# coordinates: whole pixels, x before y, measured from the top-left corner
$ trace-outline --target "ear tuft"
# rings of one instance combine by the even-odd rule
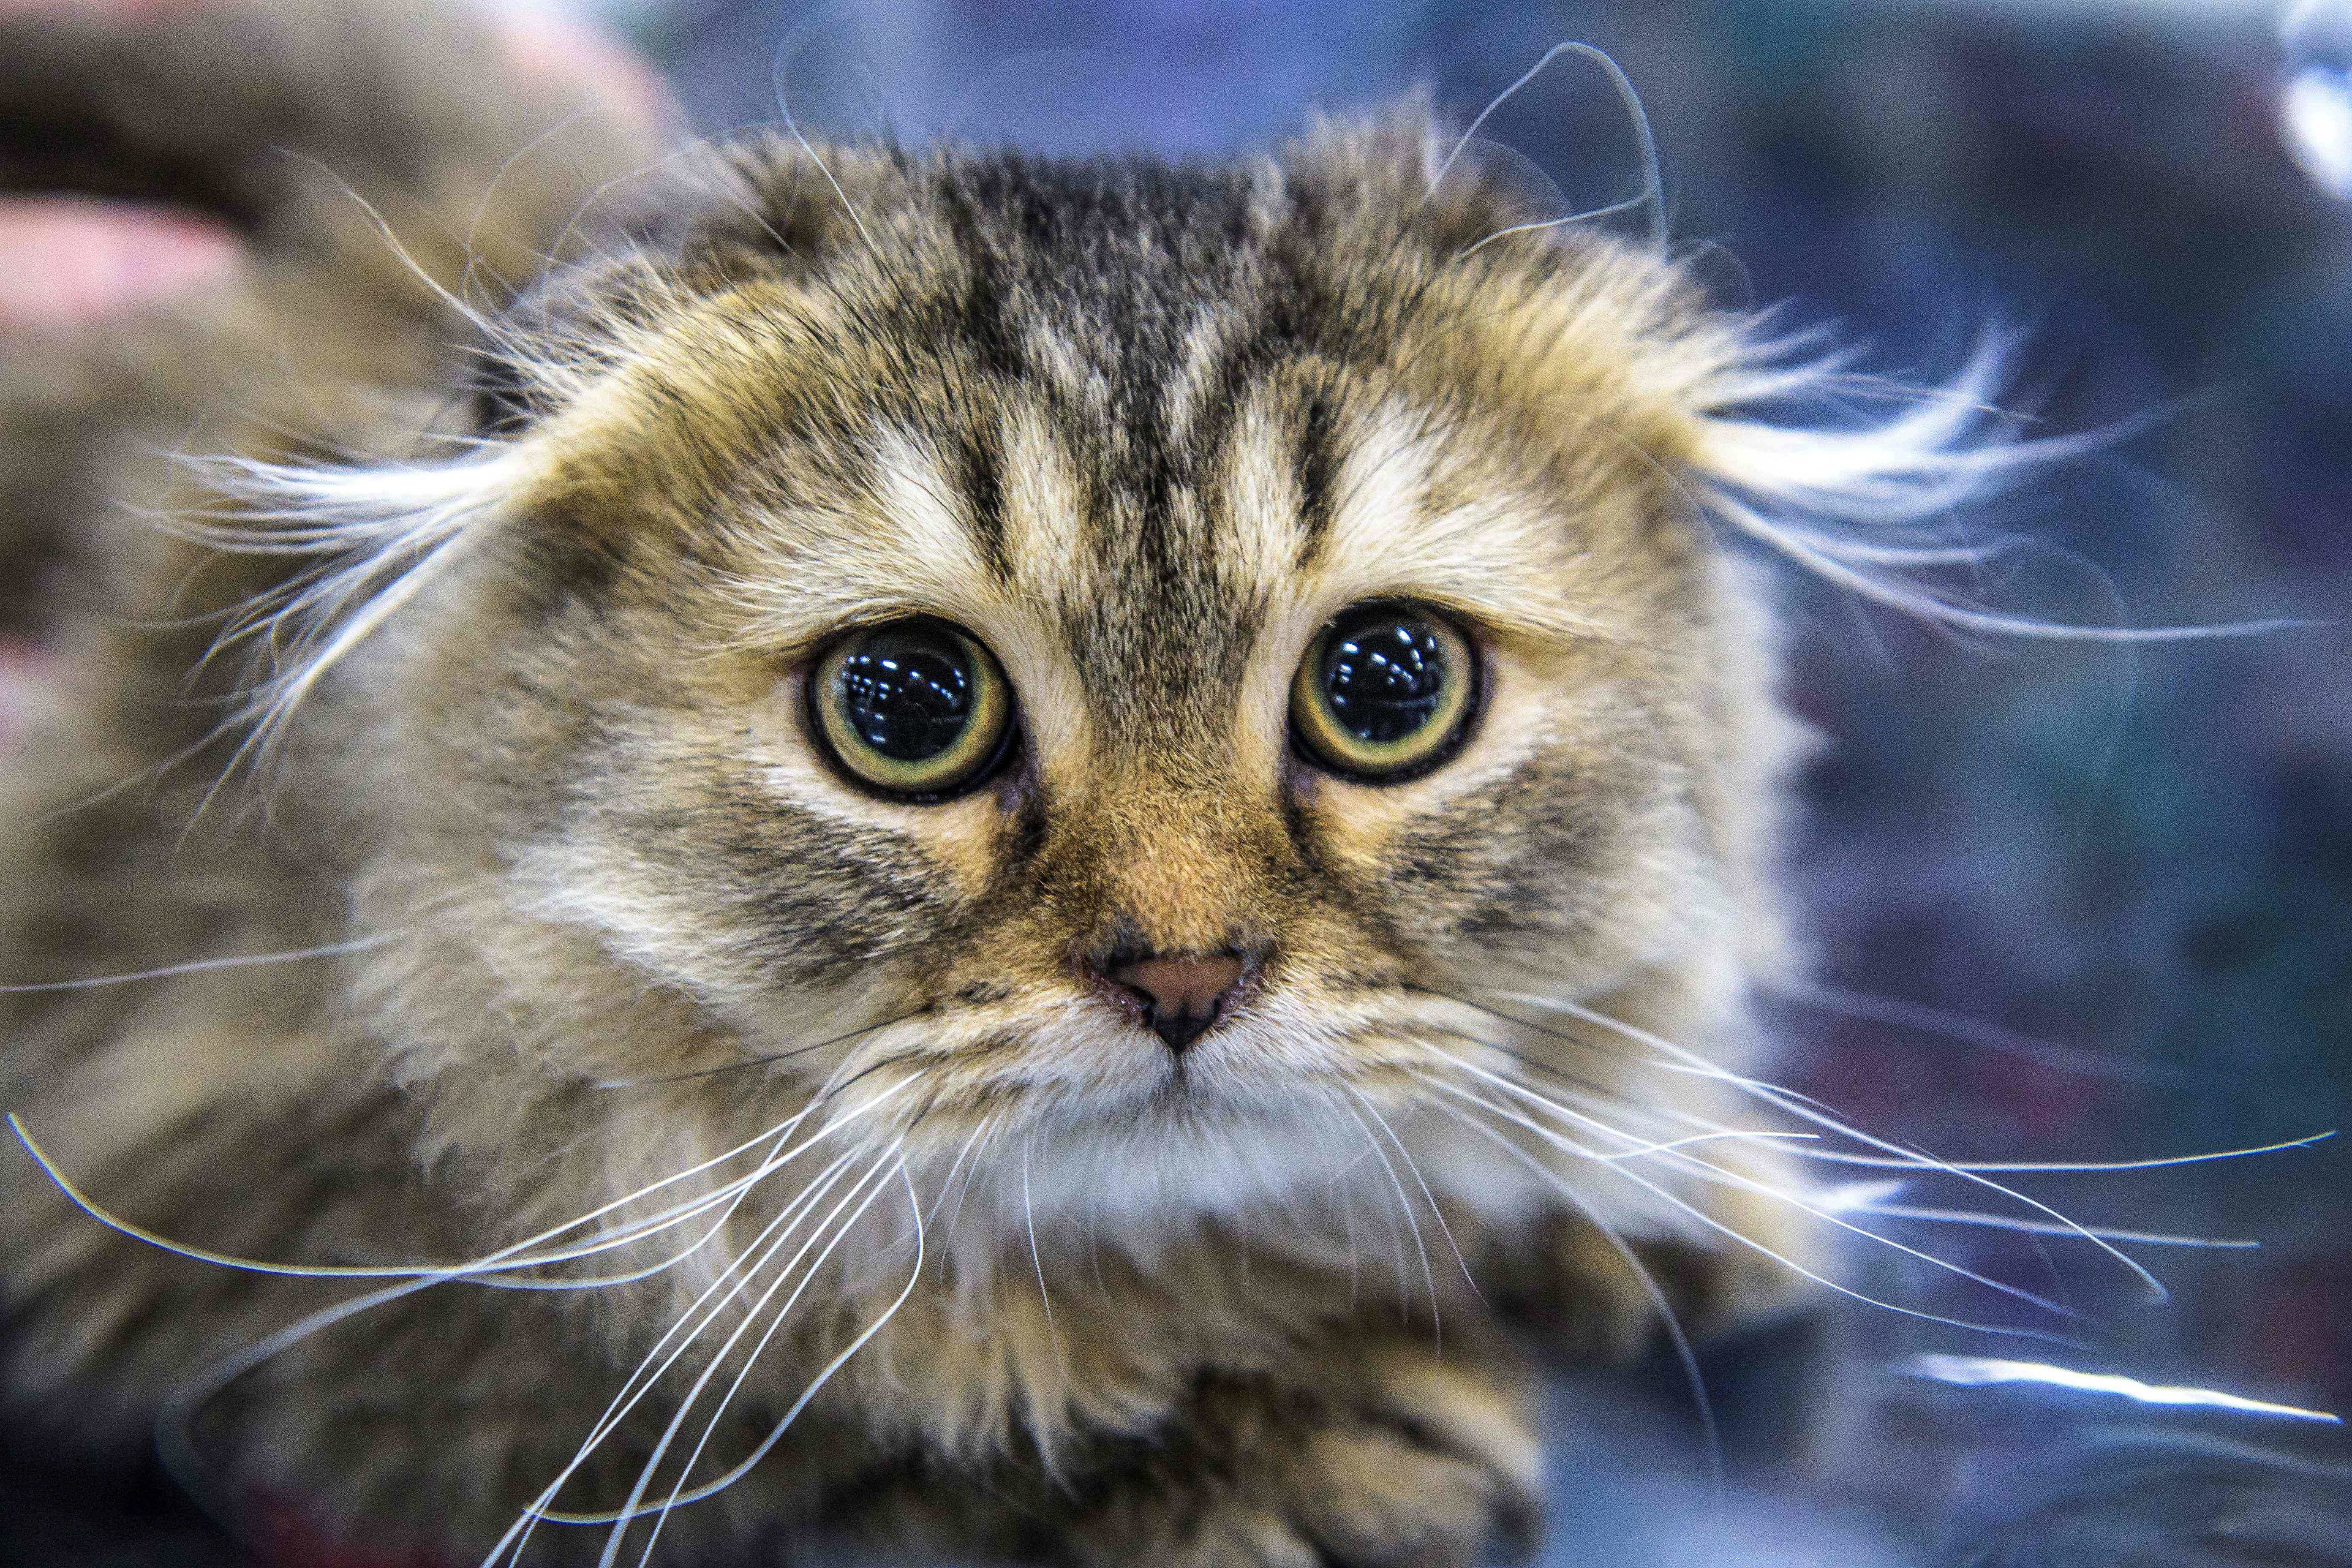
[[[749,276],[804,278],[824,272],[851,247],[866,242],[868,216],[891,204],[904,177],[903,157],[881,146],[818,145],[761,136],[721,146],[689,182],[683,222],[650,237],[656,248],[667,251],[688,278],[711,283]]]
[[[1849,352],[1822,352],[1818,332],[1759,342],[1750,331],[1700,395],[1699,433],[1686,468],[1706,514],[1816,575],[1867,599],[1961,631],[2042,639],[2120,643],[2171,641],[2263,633],[2303,623],[2275,620],[2163,627],[2073,625],[2005,613],[1985,606],[1952,583],[2024,544],[2019,538],[1966,531],[1964,513],[2058,463],[2112,446],[2137,426],[2042,439],[2020,439],[2017,418],[1998,406],[2008,345],[1989,333],[1955,375],[1925,385],[1855,373]]]
[[[1531,212],[1547,207],[1556,195],[1522,160],[1475,156],[1476,142],[1465,146],[1459,130],[1444,122],[1427,89],[1421,87],[1368,113],[1342,117],[1318,116],[1278,160],[1297,186],[1342,206],[1402,216],[1441,254],[1453,255],[1475,247],[1499,231],[1525,223]]]

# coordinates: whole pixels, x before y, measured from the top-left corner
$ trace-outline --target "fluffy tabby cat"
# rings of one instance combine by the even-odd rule
[[[1789,1298],[1826,1227],[1717,1064],[1740,1058],[1746,985],[1785,956],[1767,879],[1776,777],[1793,750],[1759,597],[1710,531],[1727,523],[1867,586],[1955,479],[1965,396],[1829,435],[1764,423],[1755,409],[1822,384],[1655,247],[1525,214],[1410,110],[1217,166],[739,140],[583,239],[585,197],[647,155],[630,135],[493,91],[463,28],[284,6],[202,24],[253,92],[166,106],[194,22],[127,41],[95,25],[17,21],[1,38],[16,186],[82,184],[196,202],[240,225],[257,260],[237,282],[124,332],[17,352],[7,384],[15,537],[63,553],[57,717],[18,753],[5,853],[5,1097],[61,1182],[14,1154],[0,1215],[11,1415],[79,1445],[136,1445],[158,1418],[181,1470],[233,1517],[285,1507],[341,1539],[460,1559],[767,1561],[820,1539],[1066,1563],[1459,1563],[1537,1525],[1533,1368],[1712,1329]],[[61,1185],[177,1249],[109,1231]],[[552,124],[563,156],[509,156]]]

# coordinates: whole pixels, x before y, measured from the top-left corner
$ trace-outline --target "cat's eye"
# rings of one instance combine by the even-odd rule
[[[850,633],[828,649],[812,668],[808,698],[817,731],[838,764],[858,782],[882,794],[919,801],[945,798],[981,782],[993,771],[1007,751],[1013,706],[1008,683],[992,655],[971,635],[944,621],[918,616]]]
[[[1479,674],[1470,640],[1452,622],[1433,610],[1407,602],[1380,601],[1353,606],[1325,626],[1308,650],[1291,685],[1291,720],[1297,742],[1311,758],[1335,773],[1368,783],[1395,783],[1428,771],[1452,755],[1472,717]]]

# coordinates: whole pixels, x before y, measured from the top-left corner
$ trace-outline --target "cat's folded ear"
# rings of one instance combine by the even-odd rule
[[[892,228],[888,216],[915,207],[907,157],[887,146],[821,144],[774,134],[710,145],[678,162],[677,176],[646,210],[647,221],[634,230],[638,245],[665,257],[670,278],[703,293],[753,279],[814,278],[830,269],[855,247],[881,246]]]
[[[892,216],[912,208],[905,158],[879,146],[834,146],[764,136],[703,143],[665,161],[662,169],[604,193],[594,212],[582,214],[576,225],[593,261],[549,269],[512,307],[484,321],[473,350],[477,426],[482,433],[509,434],[543,417],[575,396],[599,369],[627,359],[627,342],[684,305],[748,285],[809,282],[824,276],[854,250],[909,242]]]
[[[1465,136],[1465,126],[1441,113],[1429,89],[1418,87],[1366,112],[1317,116],[1279,159],[1297,194],[1407,221],[1435,247],[1453,255],[1540,216],[1557,216],[1560,193],[1529,159],[1500,144]]]

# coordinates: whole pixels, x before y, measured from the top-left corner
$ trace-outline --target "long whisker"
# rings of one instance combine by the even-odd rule
[[[1592,1114],[1574,1110],[1558,1092],[1538,1093],[1528,1085],[1492,1074],[1450,1053],[1439,1052],[1439,1059],[1496,1083],[1542,1107],[1548,1113],[1628,1146],[1619,1150],[1588,1150],[1583,1157],[1597,1161],[1630,1160],[1670,1153],[1704,1143],[1724,1142],[1770,1144],[1800,1158],[1827,1158],[1806,1145],[1818,1141],[1821,1134],[1783,1130],[1733,1129],[1690,1112],[1571,1091],[1570,1098],[1626,1117],[1698,1129],[1679,1136],[1646,1139]],[[1543,1063],[1486,1037],[1425,1022],[1423,1026],[1444,1037],[1489,1050],[1532,1069],[1544,1071]]]
[[[728,1182],[704,1196],[646,1218],[661,1222],[656,1229],[664,1229],[722,1204],[730,1215],[751,1189],[861,1118],[877,1110],[910,1086],[903,1083],[868,1101],[831,1118],[801,1143],[768,1154],[753,1171]],[[631,1229],[614,1233],[593,1245],[565,1253],[546,1254],[533,1262],[555,1261],[607,1250],[653,1232]],[[781,1147],[801,1122],[824,1106],[814,1101],[783,1123],[772,1143]],[[470,1279],[467,1282],[512,1289],[545,1288],[548,1282]],[[625,1280],[638,1276],[624,1275],[604,1279],[564,1280],[554,1282],[557,1288]]]
[[[428,1285],[451,1280],[488,1285],[479,1276],[538,1268],[600,1254],[672,1228],[724,1204],[781,1168],[852,1120],[887,1102],[908,1087],[902,1083],[832,1122],[790,1153],[767,1155],[755,1169],[695,1198],[605,1231],[594,1232],[593,1241],[535,1255],[528,1249],[605,1216],[652,1192],[698,1175],[764,1143],[780,1142],[819,1107],[814,1102],[785,1121],[689,1169],[649,1184],[573,1219],[478,1258],[457,1262],[415,1262],[390,1265],[296,1265],[239,1257],[177,1241],[107,1210],[89,1198],[33,1139],[14,1112],[5,1116],[11,1129],[62,1194],[91,1218],[131,1238],[191,1259],[245,1271],[301,1278],[414,1279]],[[541,1281],[535,1287],[565,1288],[596,1281]]]
[[[1592,1131],[1632,1142],[1634,1136],[1595,1117],[1574,1115],[1567,1100],[1606,1106],[1617,1114],[1702,1129],[1691,1135],[1589,1156],[1597,1159],[1633,1158],[1711,1140],[1779,1143],[1791,1158],[1824,1163],[1904,1171],[1919,1177],[1951,1172],[2101,1172],[2165,1167],[2303,1147],[2335,1136],[2326,1132],[2258,1147],[2137,1161],[2104,1162],[1975,1162],[1937,1159],[1925,1155],[1866,1155],[1808,1146],[1819,1134],[1730,1129],[1690,1112],[1620,1099],[1606,1101],[1600,1095],[1572,1089],[1547,1094],[1554,1113],[1571,1117]],[[1540,1060],[1486,1037],[1423,1020],[1423,1026],[1449,1037],[1488,1050],[1544,1077],[1580,1087],[1590,1081],[1561,1074]],[[1558,1037],[1581,1046],[1587,1043],[1563,1036]],[[1669,1063],[1662,1070],[1686,1071]],[[2063,1226],[2054,1226],[2053,1232],[2074,1234]]]
[[[1442,1335],[1442,1324],[1433,1273],[1423,1237],[1402,1182],[1385,1151],[1381,1149],[1370,1126],[1352,1107],[1346,1107],[1354,1117],[1387,1174],[1419,1257],[1430,1300],[1433,1334]],[[1401,1289],[1409,1294],[1409,1279],[1403,1272],[1400,1251],[1399,1267]],[[1405,1309],[1409,1315],[1409,1299]]]
[[[1910,1308],[1875,1298],[1831,1279],[1719,1220],[1620,1163],[1607,1163],[1600,1166],[1629,1181],[1705,1227],[1768,1258],[1790,1270],[1840,1295],[1907,1317],[1979,1331],[2073,1344],[2073,1341],[2042,1331],[1980,1323]],[[1580,1145],[1522,1115],[1450,1084],[1444,1088],[1491,1115],[1516,1124],[1571,1152],[1584,1152]],[[1565,1194],[1569,1189],[1566,1180],[1556,1173],[1546,1173],[1546,1181]],[[2050,1302],[2049,1309],[2063,1315],[2064,1310]],[[1944,1267],[1958,1268],[1941,1260],[1929,1258]],[[2006,1293],[2025,1294],[2009,1287]]]
[[[23,994],[74,991],[173,977],[191,973],[308,960],[367,951],[396,940],[403,934],[395,932],[308,948],[257,954],[243,954],[188,962],[144,971],[57,982],[0,985],[0,994]]]
[[[1775,1085],[1733,1074],[1696,1054],[1644,1029],[1578,1004],[1496,989],[1493,994],[1555,1010],[1621,1035],[1706,1076],[1716,1078],[1790,1114],[1890,1154],[1914,1154],[1927,1164],[1998,1193],[2061,1224],[2124,1266],[2143,1282],[2154,1300],[2168,1300],[2168,1292],[2149,1270],[2111,1243],[2093,1235],[2055,1208],[1980,1173],[1959,1170],[1924,1151],[1913,1150],[1856,1128],[1807,1101],[1806,1098]]]
[[[1835,1205],[1840,1212],[1969,1226],[1981,1226],[2035,1236],[2069,1236],[2076,1234],[2076,1227],[2016,1217],[1966,1210],[1870,1202]],[[2084,1226],[2092,1235],[2110,1240],[2142,1245],[2214,1249],[2259,1249],[2261,1242],[2249,1238],[2206,1237],[2100,1226]]]
[[[797,1229],[801,1219],[821,1203],[858,1155],[856,1150],[845,1152],[802,1190],[691,1302],[640,1361],[576,1448],[573,1457],[521,1513],[485,1562],[494,1565],[511,1542],[511,1557],[519,1561],[541,1519],[564,1520],[551,1506],[562,1488],[702,1334],[724,1314]]]
[[[810,1261],[791,1295],[771,1316],[768,1326],[745,1357],[741,1368],[711,1413],[695,1446],[682,1465],[677,1480],[658,1510],[640,1559],[640,1568],[650,1562],[655,1544],[672,1510],[682,1504],[687,1483],[729,1408],[794,1306],[842,1242],[847,1237],[883,1192],[879,1184],[840,1226],[836,1226],[818,1255]],[[754,1315],[764,1306],[765,1297],[751,1310]],[[895,1148],[883,1155],[885,1160],[902,1152]],[[902,1172],[906,1169],[902,1156],[896,1169]],[[613,1545],[618,1545],[618,1529]],[[694,1402],[689,1394],[688,1408]],[[713,1370],[719,1363],[715,1357]]]
[[[924,1215],[926,1224],[936,1219],[939,1208],[945,1204],[950,1190],[954,1187],[959,1174],[967,1160],[994,1122],[996,1117],[992,1113],[976,1122],[940,1181],[939,1190]]]
[[[1500,1041],[1423,1018],[1422,1024],[1494,1052],[1560,1087],[1562,1092],[1588,1103],[1660,1121],[1718,1131],[1723,1129],[1685,1112],[1633,1100],[1600,1079],[1578,1074]],[[1405,986],[1407,992],[1453,1005],[1542,1035],[1548,1039],[1610,1061],[1612,1067],[1633,1065],[1665,1070],[1674,1065],[1640,1060],[1630,1062],[1589,1040],[1484,1006],[1454,994],[1421,986]]]
[[[1685,1111],[1640,1103],[1587,1089],[1576,1089],[1563,1095],[1557,1092],[1545,1095],[1544,1102],[1550,1110],[1600,1135],[1627,1144],[1626,1155],[1690,1139],[1647,1140],[1588,1112],[1571,1110],[1569,1100],[1641,1120],[1695,1129],[1692,1138],[1763,1140],[1771,1134],[1744,1132]],[[1543,1064],[1528,1055],[1467,1031],[1424,1023],[1444,1036],[1487,1049],[1531,1069],[1544,1071]],[[1816,1137],[1812,1134],[1780,1134],[1790,1140]],[[1504,1079],[1520,1090],[1529,1087]],[[1571,1083],[1581,1085],[1586,1080],[1571,1079]]]
[[[1456,252],[1453,259],[1458,264],[1491,244],[1516,235],[1544,231],[1576,224],[1601,220],[1648,204],[1652,197],[1646,193],[1601,206],[1567,214],[1551,218],[1509,226],[1494,231]]]
[[[1388,1139],[1404,1163],[1431,1209],[1433,1215],[1473,1293],[1483,1302],[1485,1299],[1426,1180],[1411,1153],[1373,1102],[1360,1089],[1350,1085],[1349,1091]],[[1435,1308],[1433,1281],[1433,1312]]]
[[[799,1221],[830,1190],[856,1152],[853,1151],[841,1156],[780,1213],[703,1291],[641,1361],[568,1466],[518,1520],[488,1561],[493,1563],[511,1541],[518,1558],[539,1518],[583,1523],[549,1508],[559,1490],[608,1434],[650,1390],[653,1385],[732,1301],[791,1237]],[[655,1359],[740,1268],[744,1277],[692,1327],[663,1363],[647,1373]],[[824,1128],[803,1145],[803,1150],[863,1114],[887,1103],[908,1086],[902,1083]],[[803,1117],[814,1110],[818,1101],[801,1113]]]
[[[310,1314],[220,1360],[171,1392],[159,1408],[155,1424],[158,1456],[171,1475],[214,1516],[234,1531],[235,1512],[215,1502],[210,1467],[194,1447],[192,1433],[195,1413],[230,1383],[293,1345],[343,1321],[450,1279],[467,1277],[462,1269],[442,1269],[420,1277],[414,1276]],[[69,1187],[66,1190],[102,1222],[143,1240],[141,1231],[90,1205]],[[676,1264],[708,1242],[708,1234],[687,1249],[639,1273],[641,1278]],[[592,1215],[515,1245],[518,1250],[596,1216]],[[26,1139],[27,1146],[55,1179],[63,1180],[47,1156]],[[255,1263],[265,1272],[306,1274],[327,1271],[285,1268]],[[166,1249],[191,1255],[197,1252],[157,1237],[155,1244]],[[634,1200],[642,1189],[606,1208]],[[20,1139],[26,1139],[21,1124],[16,1124]],[[244,1261],[212,1257],[232,1264]],[[498,1262],[498,1254],[484,1262]]]
[[[790,57],[780,57],[774,69],[774,92],[783,121],[806,156],[814,163],[853,222],[871,256],[887,269],[890,258],[876,243],[861,215],[823,158],[819,155],[798,123],[790,105],[787,80],[793,61]]]
[[[1051,1304],[1050,1294],[1037,1242],[1031,1191],[1031,1159],[1034,1138],[1034,1129],[1031,1137],[1024,1142],[1022,1160],[1022,1191],[1026,1233],[1050,1339],[1066,1387],[1070,1383],[1070,1376]]]
[[[858,1203],[860,1192],[887,1169],[887,1158],[875,1161],[810,1233],[746,1312],[744,1320],[714,1352],[709,1363],[697,1377],[641,1469],[625,1504],[617,1510],[573,1511],[538,1507],[528,1510],[517,1524],[527,1540],[532,1520],[570,1524],[609,1524],[613,1526],[599,1568],[610,1568],[628,1523],[636,1518],[659,1511],[662,1505],[643,1503],[655,1472],[700,1395],[740,1341],[758,1321],[757,1316],[810,1251],[833,1229],[845,1211]],[[783,1233],[745,1276],[745,1285],[790,1240],[796,1225]],[[730,1303],[722,1302],[707,1318],[713,1317]],[[878,1186],[866,1194],[868,1200],[881,1190]]]
[[[1866,1155],[1831,1152],[1812,1152],[1807,1157],[1840,1164],[1933,1173],[1948,1170],[1964,1173],[2003,1172],[2038,1173],[2107,1173],[2174,1167],[2266,1154],[2315,1145],[2337,1136],[2334,1130],[2267,1144],[2184,1155],[2108,1162],[1960,1162],[1924,1161],[1899,1156]]]
[[[1591,1157],[1602,1162],[1635,1159],[1675,1152],[1706,1143],[1726,1142],[1778,1143],[1799,1142],[1818,1138],[1819,1134],[1790,1131],[1727,1129],[1724,1131],[1695,1133],[1679,1138],[1646,1142],[1621,1151],[1593,1153]]]
[[[2078,1316],[2063,1304],[1992,1278],[1842,1218],[1839,1213],[1744,1173],[1685,1153],[1668,1154],[1669,1163],[1705,1180],[1769,1196],[1864,1237],[1993,1289],[2064,1317]],[[1550,1109],[1543,1097],[1511,1080],[1452,1058],[1443,1058],[1514,1095],[1544,1109]],[[1529,1129],[1557,1145],[1589,1159],[1595,1153],[1581,1144],[1564,1141],[1530,1121]],[[1433,1078],[1425,1079],[1437,1087],[1460,1095],[1461,1089]]]
[[[882,1101],[877,1100],[829,1122],[803,1142],[782,1153],[771,1152],[755,1170],[685,1205],[677,1205],[681,1218],[723,1205],[719,1217],[693,1247],[655,1267],[614,1275],[564,1278],[557,1280],[524,1279],[517,1280],[468,1277],[465,1282],[488,1288],[515,1289],[574,1289],[629,1282],[667,1268],[719,1234],[753,1188]],[[544,1255],[534,1262],[554,1261],[609,1250],[653,1233],[629,1229],[593,1246],[570,1252]],[[780,1146],[815,1107],[808,1108],[787,1122],[773,1142]],[[666,1213],[648,1217],[663,1219],[661,1229],[677,1222]]]
[[[1905,1170],[1922,1175],[1942,1173],[2101,1173],[2164,1168],[2278,1152],[2324,1142],[2339,1135],[2331,1130],[2262,1145],[2146,1159],[2097,1162],[1969,1161],[1902,1152],[1891,1155],[1864,1154],[1822,1148],[1790,1148],[1790,1156],[1814,1162],[1860,1167]],[[1722,1132],[1727,1129],[1690,1113],[1604,1095],[1594,1080],[1566,1072],[1535,1057],[1491,1038],[1424,1020],[1424,1026],[1495,1053],[1565,1088],[1563,1091],[1591,1104],[1607,1104],[1616,1111]],[[1415,988],[1429,995],[1451,1001],[1588,1051],[1598,1049],[1591,1042],[1489,1009],[1449,994]],[[1671,1063],[1638,1062],[1632,1064],[1680,1074],[1691,1070]]]
[[[669,1217],[623,1229],[614,1239],[584,1248],[531,1258],[530,1249],[602,1218],[658,1189],[689,1179],[761,1145],[787,1138],[807,1110],[696,1166],[640,1187],[593,1210],[475,1260],[425,1269],[370,1268],[306,1268],[239,1258],[179,1244],[102,1209],[81,1193],[35,1142],[14,1112],[5,1119],[20,1142],[68,1199],[109,1228],[166,1250],[230,1267],[271,1273],[352,1278],[392,1278],[395,1282],[306,1315],[226,1356],[172,1391],[162,1403],[155,1420],[158,1456],[174,1478],[198,1500],[216,1498],[208,1466],[194,1447],[192,1434],[194,1415],[227,1384],[295,1344],[349,1318],[440,1284],[505,1267],[535,1267],[566,1256],[581,1256],[653,1234],[715,1206],[722,1198],[710,1197],[676,1207]],[[205,1500],[206,1510],[224,1520],[233,1519],[233,1510]],[[706,1237],[652,1269],[669,1266],[699,1248]]]
[[[922,1016],[928,1008],[916,1008],[889,1018],[858,1027],[818,1042],[712,1068],[646,1078],[596,1080],[590,1087],[606,1090],[674,1083],[751,1068],[801,1057],[860,1038]]]
[[[735,1483],[770,1453],[801,1413],[845,1363],[893,1320],[919,1282],[924,1245],[919,1202],[907,1164],[902,1158],[896,1171],[905,1186],[917,1228],[917,1254],[906,1285],[885,1310],[824,1365],[759,1446],[734,1468],[713,1480],[681,1495],[675,1500],[681,1504],[700,1501]]]
[[[1614,1251],[1649,1298],[1667,1334],[1690,1393],[1701,1427],[1714,1482],[1719,1491],[1725,1482],[1722,1447],[1717,1420],[1694,1346],[1664,1289],[1618,1229],[1586,1195],[1539,1163],[1526,1151],[1455,1107],[1442,1104],[1440,1109],[1469,1129],[1484,1136],[1528,1169],[1549,1180]]]
[[[1562,54],[1575,53],[1596,62],[1607,74],[1625,107],[1638,140],[1643,163],[1643,190],[1632,205],[1650,205],[1653,216],[1653,243],[1663,248],[1667,235],[1660,163],[1653,134],[1636,89],[1611,56],[1592,45],[1570,40],[1555,46],[1493,100],[1472,121],[1430,180],[1422,202],[1424,205],[1487,119]]]
[[[989,1140],[1003,1129],[1003,1111],[993,1111],[982,1124],[983,1135],[975,1157],[966,1171],[961,1187],[958,1191],[955,1205],[950,1212],[948,1224],[948,1237],[950,1244],[960,1220],[961,1209],[974,1182],[978,1178],[981,1158],[986,1152]],[[947,1250],[943,1247],[942,1265],[944,1269]]]
[[[919,1205],[907,1164],[902,1157],[893,1172],[902,1179],[917,1226],[917,1255],[906,1285],[889,1307],[824,1365],[759,1446],[730,1469],[708,1483],[679,1493],[667,1504],[640,1506],[624,1518],[619,1510],[580,1516],[549,1515],[572,1522],[625,1524],[630,1520],[709,1499],[741,1479],[769,1453],[803,1410],[847,1361],[893,1319],[918,1283],[924,1257]]]
[[[415,1279],[425,1284],[470,1279],[479,1274],[541,1267],[600,1253],[675,1226],[726,1202],[729,1197],[777,1168],[773,1161],[707,1194],[610,1232],[598,1232],[595,1243],[533,1255],[529,1249],[603,1217],[651,1193],[711,1169],[792,1130],[808,1112],[804,1110],[741,1144],[686,1171],[646,1185],[577,1217],[480,1258],[458,1262],[383,1265],[297,1265],[239,1257],[173,1240],[104,1208],[88,1196],[30,1135],[14,1112],[5,1118],[19,1141],[68,1202],[98,1222],[131,1238],[197,1261],[245,1271],[301,1278],[388,1279]]]

